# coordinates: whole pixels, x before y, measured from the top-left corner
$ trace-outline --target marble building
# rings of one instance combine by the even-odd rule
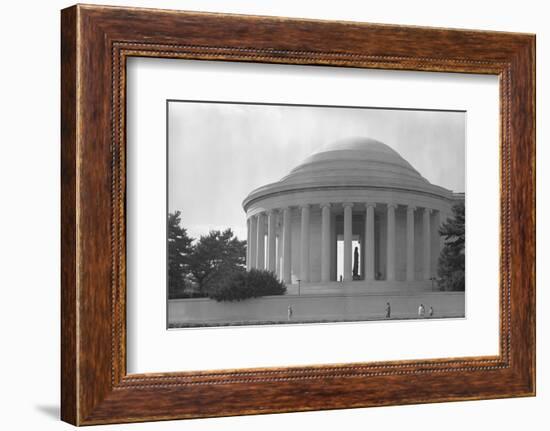
[[[247,268],[260,268],[272,271],[287,284],[298,283],[312,286],[335,285],[339,280],[372,289],[402,288],[428,290],[437,271],[437,262],[443,241],[438,233],[439,225],[451,215],[453,203],[464,199],[464,195],[430,183],[402,157],[387,145],[369,138],[356,138],[338,142],[310,156],[279,181],[255,189],[244,199],[243,207],[246,214],[248,231]]]

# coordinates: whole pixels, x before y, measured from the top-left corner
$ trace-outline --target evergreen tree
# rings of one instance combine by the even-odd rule
[[[442,290],[455,291],[465,291],[465,207],[463,201],[453,206],[453,215],[440,227],[439,234],[445,238],[445,245],[440,255],[438,263],[438,275],[440,278],[439,283]]]
[[[199,292],[203,295],[207,295],[209,291],[216,288],[219,284],[226,280],[236,272],[245,271],[246,259],[246,241],[240,241],[233,233],[231,229],[227,229],[223,231],[213,230],[207,235],[201,236],[194,248],[190,264],[190,270],[198,284]]]
[[[185,228],[181,227],[181,211],[175,211],[177,212],[168,214],[168,292],[169,298],[186,297],[185,290],[187,286],[186,276],[189,272],[189,263],[193,247],[192,246],[193,238],[189,237]]]

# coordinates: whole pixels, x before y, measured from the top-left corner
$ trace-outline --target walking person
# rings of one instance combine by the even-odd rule
[[[292,305],[288,305],[287,314],[289,322],[292,318],[293,314],[293,310]]]
[[[433,317],[434,313],[434,311],[433,306],[430,306],[428,314],[429,314],[429,317]]]
[[[385,311],[386,315],[385,317],[389,319],[390,317],[391,319],[391,307],[390,302],[387,302],[386,304]]]
[[[419,308],[418,306],[418,316],[420,317],[424,317],[425,315],[425,306],[423,304],[420,304]]]

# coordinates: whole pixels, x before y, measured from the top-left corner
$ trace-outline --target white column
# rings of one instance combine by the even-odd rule
[[[276,222],[276,213],[273,209],[268,212],[268,228],[267,237],[268,241],[267,254],[267,270],[275,273],[276,267],[276,238],[275,234]]]
[[[250,218],[247,218],[247,232],[246,261],[246,267],[247,271],[249,271],[251,262],[250,257],[251,237],[251,223]]]
[[[281,261],[282,257],[282,234],[279,232],[278,236],[276,233],[276,270],[275,270],[277,278],[282,281]],[[279,227],[280,225],[280,221],[278,225]]]
[[[283,282],[289,284],[291,283],[291,209],[287,207],[283,209],[283,224],[282,247],[282,257],[283,255],[282,274]]]
[[[395,213],[396,205],[392,204],[388,204],[387,209],[387,276],[386,278],[389,282],[395,280],[395,256],[396,252],[395,247]]]
[[[304,282],[309,282],[309,251],[310,211],[309,205],[303,205],[301,208],[301,257],[300,261],[301,281]]]
[[[249,256],[250,260],[249,269],[255,269],[256,267],[257,233],[257,216],[252,216],[248,219],[250,220],[250,251]]]
[[[321,204],[322,218],[322,225],[321,232],[322,230],[321,241],[321,282],[329,282],[330,280],[330,213],[330,204]]]
[[[365,280],[374,280],[374,256],[375,252],[374,241],[374,212],[375,204],[371,203],[366,203],[365,226]]]
[[[407,281],[414,281],[415,277],[415,256],[414,252],[415,248],[414,239],[414,216],[415,206],[408,206],[407,209],[406,229],[407,235],[407,243],[406,266],[406,277]]]
[[[257,234],[256,249],[256,268],[261,270],[265,270],[265,213],[260,213],[257,217]]]
[[[344,264],[343,275],[344,281],[352,281],[352,211],[353,203],[343,203],[344,211]]]
[[[431,243],[430,220],[430,216],[431,210],[428,208],[424,208],[423,217],[423,278],[428,281],[431,276]]]

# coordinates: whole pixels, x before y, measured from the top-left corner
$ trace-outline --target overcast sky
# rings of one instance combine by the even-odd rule
[[[422,111],[255,105],[177,102],[169,102],[169,211],[181,210],[182,223],[192,237],[197,238],[210,230],[231,227],[240,239],[246,239],[246,221],[242,201],[254,188],[279,180],[309,155],[336,141],[351,137],[367,137],[376,139],[392,147],[430,182],[457,192],[463,192],[465,187],[465,144],[466,114],[462,112]]]

